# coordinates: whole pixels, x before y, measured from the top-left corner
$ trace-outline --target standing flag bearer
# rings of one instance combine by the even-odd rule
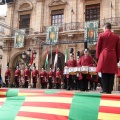
[[[33,67],[32,74],[32,78],[33,88],[36,88],[36,84],[39,77],[39,73],[37,69],[36,71],[36,67],[34,62]]]

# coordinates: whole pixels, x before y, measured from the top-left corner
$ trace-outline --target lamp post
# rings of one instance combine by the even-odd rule
[[[29,48],[28,47],[27,54],[24,50],[22,53],[22,57],[23,59],[27,58],[27,60],[26,62],[29,66],[30,61],[35,59],[36,57],[37,52],[34,50],[33,51]],[[32,51],[32,55],[31,57],[31,53]]]

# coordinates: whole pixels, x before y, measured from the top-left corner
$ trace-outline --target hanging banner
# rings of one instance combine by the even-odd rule
[[[14,44],[14,48],[20,48],[24,47],[24,39],[25,29],[19,29],[21,30],[17,30],[15,33]]]
[[[50,44],[48,43],[53,44],[54,44],[58,42],[58,37],[59,27],[57,26],[50,26],[49,28],[48,26],[47,32],[46,43]]]
[[[89,22],[85,22],[84,27],[85,30],[84,37],[85,40],[92,44],[95,42],[93,41],[97,41],[98,35],[98,23],[100,22],[96,21],[87,21]]]

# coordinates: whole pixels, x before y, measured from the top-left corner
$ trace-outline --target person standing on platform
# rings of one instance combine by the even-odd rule
[[[37,69],[36,71],[36,67],[34,62],[33,67],[32,74],[32,78],[33,88],[36,88],[36,84],[39,77],[39,73]]]
[[[81,76],[82,78],[81,73],[77,73],[76,78],[76,90],[80,90],[81,88],[81,82],[82,84],[81,80]],[[80,67],[80,52],[78,50],[77,55],[77,67]]]
[[[118,36],[119,35],[117,35],[112,32],[111,31],[111,24],[109,23],[105,23],[104,27],[103,28],[104,32],[100,34],[99,35],[97,44],[96,49],[96,57],[98,60],[97,68],[96,70],[97,72],[101,72],[102,73],[102,77],[103,91],[100,92],[103,93],[111,94],[112,90],[113,90],[114,80],[115,75],[118,71],[117,61],[118,62],[119,62],[120,54],[120,40]]]
[[[19,88],[19,84],[21,79],[21,72],[19,68],[19,66],[17,66],[15,72],[15,76],[14,74],[15,78],[15,87],[18,88]]]
[[[24,76],[23,74],[24,78],[24,83],[25,81],[24,86],[26,88],[28,88],[28,85],[30,81],[31,75],[31,73],[28,67],[27,65],[24,71]]]
[[[48,73],[48,77],[49,89],[52,89],[53,87],[53,82],[52,84],[53,80],[54,74],[51,68],[50,67],[50,71]]]
[[[66,62],[67,67],[76,67],[77,65],[77,63],[75,59],[74,58],[74,54],[73,53],[74,49],[72,48],[71,47],[70,54],[70,58],[67,62],[67,64]],[[76,78],[76,76],[74,75],[69,75],[68,83],[68,87],[67,90],[73,90],[74,88],[74,81]]]
[[[7,64],[7,70],[5,72],[5,82],[7,88],[10,81],[11,74],[9,68],[9,64]]]
[[[61,87],[61,72],[59,68],[57,68],[56,75],[56,80],[55,81],[56,85],[56,89],[60,89]]]
[[[89,66],[87,67],[92,66],[93,66],[94,61],[93,60],[93,59],[89,54],[87,49],[84,50],[84,54],[85,55],[81,56],[80,61],[80,66]],[[88,82],[91,78],[91,75],[90,74],[86,74],[82,73],[82,87],[81,91],[88,91]]]
[[[46,88],[46,84],[45,83],[47,79],[47,74],[44,69],[45,68],[42,68],[42,72],[41,70],[39,77],[40,75],[40,78],[41,88],[45,89]]]

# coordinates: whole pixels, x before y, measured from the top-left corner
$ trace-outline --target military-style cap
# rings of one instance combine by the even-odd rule
[[[77,58],[80,58],[80,51],[77,51]]]

